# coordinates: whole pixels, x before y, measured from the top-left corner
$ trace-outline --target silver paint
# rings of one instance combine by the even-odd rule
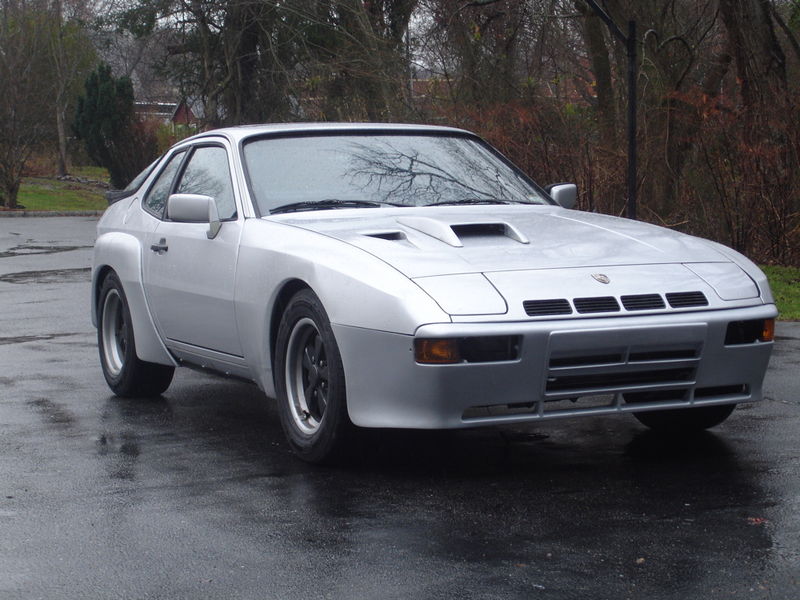
[[[344,363],[349,415],[356,425],[375,427],[447,428],[593,414],[758,400],[772,343],[759,343],[728,347],[723,344],[728,321],[773,318],[776,312],[766,278],[753,263],[727,247],[648,224],[545,205],[402,207],[332,210],[281,214],[257,218],[246,184],[239,151],[247,136],[363,130],[454,132],[451,128],[366,124],[288,124],[225,129],[184,140],[176,149],[214,140],[228,150],[238,218],[222,224],[217,237],[208,239],[208,224],[163,222],[142,210],[141,199],[159,172],[155,171],[136,196],[111,205],[100,221],[94,255],[93,298],[107,268],[118,273],[129,302],[139,359],[165,364],[190,363],[254,380],[270,397],[275,395],[271,340],[283,291],[305,286],[314,290],[327,311]],[[607,393],[615,399],[608,407],[547,412],[545,400],[558,400],[545,386],[556,375],[549,363],[554,354],[619,352],[620,364],[591,367],[600,373],[634,372],[642,366],[624,357],[667,344],[697,348],[697,357],[676,361],[694,374],[676,386],[687,391],[684,399],[632,405],[623,403],[621,394],[658,388],[652,384],[602,387],[583,390],[586,394]],[[521,304],[527,300],[668,293],[700,290],[708,298],[708,307],[587,315],[575,313],[558,317],[528,317]],[[414,338],[519,335],[522,354],[514,361],[422,366],[414,361]],[[473,416],[477,407],[530,404],[529,411],[502,416]],[[742,384],[742,393],[695,397],[694,390]],[[459,237],[457,225],[503,225],[478,236]],[[159,254],[149,248],[164,239],[170,250]],[[610,280],[601,289],[590,278],[600,273]]]

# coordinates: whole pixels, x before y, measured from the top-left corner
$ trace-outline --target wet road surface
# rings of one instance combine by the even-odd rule
[[[347,468],[314,468],[295,459],[286,447],[274,407],[254,386],[179,369],[170,390],[159,400],[124,400],[112,397],[101,375],[88,307],[93,219],[87,218],[0,219],[0,598],[194,599],[391,598],[799,598],[800,590],[800,325],[781,322],[763,403],[741,407],[715,432],[678,440],[651,435],[631,417],[590,419],[454,433],[381,433],[365,442],[362,454]]]

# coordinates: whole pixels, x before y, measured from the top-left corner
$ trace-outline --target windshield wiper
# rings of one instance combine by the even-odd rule
[[[340,208],[376,208],[382,205],[393,205],[390,203],[377,201],[355,200],[326,199],[317,201],[306,201],[291,203],[276,207],[270,210],[270,214],[274,214],[290,212],[333,209]]]
[[[436,202],[426,205],[427,206],[461,205],[476,205],[480,204],[491,205],[507,205],[513,202],[509,201],[489,198],[484,199],[474,198],[464,198],[466,199],[450,200]]]

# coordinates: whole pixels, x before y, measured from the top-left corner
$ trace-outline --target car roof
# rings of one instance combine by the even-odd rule
[[[374,132],[406,132],[464,134],[475,135],[463,129],[441,126],[413,124],[387,123],[360,123],[334,122],[314,123],[306,122],[304,123],[282,123],[246,125],[216,129],[201,133],[184,140],[184,142],[200,140],[206,137],[223,136],[236,143],[246,138],[272,134],[314,133],[349,132],[369,131]]]

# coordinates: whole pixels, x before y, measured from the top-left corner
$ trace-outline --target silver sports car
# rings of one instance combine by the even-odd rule
[[[772,346],[776,309],[765,276],[750,260],[725,246],[643,223],[573,210],[576,186],[562,183],[543,190],[483,140],[464,130],[432,126],[368,124],[286,124],[228,128],[200,134],[177,144],[115,197],[99,222],[92,279],[92,310],[103,373],[111,389],[120,396],[160,395],[168,388],[176,366],[187,365],[256,382],[268,396],[277,398],[282,425],[293,450],[306,461],[324,461],[337,457],[360,428],[456,428],[628,412],[650,427],[680,431],[715,426],[730,414],[736,403],[758,400]]]

